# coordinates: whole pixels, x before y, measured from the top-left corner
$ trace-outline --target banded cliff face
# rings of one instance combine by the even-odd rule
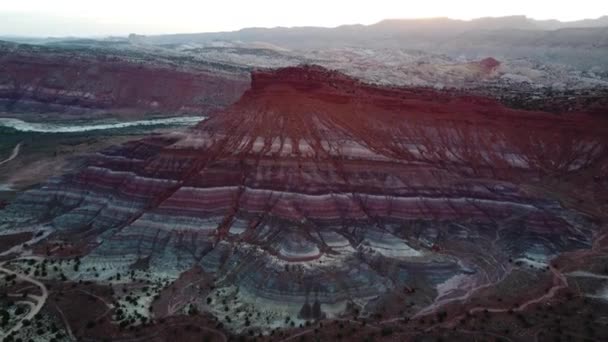
[[[304,319],[336,315],[353,306],[371,313],[392,297],[415,287],[422,296],[413,305],[421,314],[440,303],[460,298],[472,289],[501,281],[510,271],[509,259],[528,258],[543,260],[567,250],[589,247],[595,226],[587,217],[565,207],[555,198],[537,189],[546,181],[567,181],[579,192],[605,202],[608,128],[591,117],[571,114],[567,116],[507,109],[493,100],[421,89],[381,88],[362,84],[344,75],[316,67],[298,67],[252,74],[252,86],[238,102],[185,133],[145,139],[100,152],[82,172],[57,179],[42,187],[23,194],[0,213],[0,226],[15,226],[47,221],[62,236],[89,239],[87,262],[124,267],[145,259],[153,270],[178,273],[197,265],[215,276],[217,289],[239,288],[240,298],[255,309],[286,312]],[[210,306],[222,318],[224,305]]]
[[[238,71],[223,70],[219,67],[210,67],[187,63],[166,61],[152,56],[148,58],[128,56],[128,51],[119,52],[36,47],[27,46],[15,47],[1,45],[0,50],[0,111],[13,113],[104,114],[127,114],[135,115],[152,114],[175,115],[185,114],[204,115],[225,107],[237,100],[250,83],[248,75]]]

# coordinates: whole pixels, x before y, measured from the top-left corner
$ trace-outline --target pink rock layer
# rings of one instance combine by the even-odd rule
[[[52,51],[30,51],[31,47],[14,48],[0,47],[0,104],[4,111],[15,112],[54,112],[74,114],[84,113],[137,114],[155,113],[167,115],[175,115],[183,113],[205,115],[222,108],[236,101],[248,87],[249,77],[245,72],[223,70],[218,67],[207,67],[193,63],[179,66],[159,60],[135,58],[123,54],[113,55],[106,52],[97,56],[93,50],[87,52],[66,50]]]

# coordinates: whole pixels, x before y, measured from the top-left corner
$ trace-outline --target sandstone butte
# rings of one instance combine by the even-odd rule
[[[215,277],[217,287],[238,285],[242,300],[258,306],[277,307],[303,317],[337,314],[354,301],[369,311],[396,288],[418,288],[428,295],[414,305],[420,310],[457,297],[470,290],[500,281],[512,270],[508,260],[533,256],[539,260],[574,249],[589,248],[599,225],[596,212],[607,209],[608,127],[603,118],[582,113],[557,114],[509,109],[495,100],[461,93],[425,89],[387,88],[364,84],[342,74],[311,65],[252,73],[251,86],[236,103],[186,132],[148,138],[105,150],[92,157],[83,169],[26,192],[0,212],[0,228],[43,222],[54,227],[56,237],[86,242],[85,263],[110,265],[120,270],[144,259],[151,270],[177,274],[197,265]],[[542,190],[546,184],[558,184],[564,199],[573,194],[601,203],[599,207],[563,200]]]

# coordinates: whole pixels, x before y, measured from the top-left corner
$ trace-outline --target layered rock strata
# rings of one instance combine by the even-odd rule
[[[131,56],[128,51],[87,50],[21,46],[2,44],[0,48],[0,111],[12,113],[53,113],[78,115],[89,114],[123,115],[140,116],[144,114],[160,114],[167,115],[194,114],[205,115],[231,104],[239,98],[248,85],[248,75],[238,70],[222,70],[220,65],[208,66],[178,61],[173,62],[150,56]]]
[[[344,75],[312,66],[253,73],[251,89],[235,104],[187,132],[136,141],[101,152],[81,172],[58,179],[23,194],[0,213],[0,226],[14,226],[48,221],[61,236],[90,237],[91,252],[84,261],[125,267],[146,258],[152,270],[177,274],[198,265],[215,277],[218,289],[238,289],[240,299],[254,310],[285,312],[306,319],[338,315],[354,305],[364,312],[375,312],[387,296],[402,295],[404,287],[423,294],[414,306],[422,310],[433,302],[460,297],[478,287],[500,282],[510,271],[509,259],[526,258],[545,260],[564,251],[590,247],[594,226],[585,216],[563,207],[557,199],[527,190],[526,186],[547,178],[572,178],[584,173],[598,178],[594,185],[581,181],[581,191],[606,192],[608,127],[585,115],[561,115],[508,109],[490,99],[419,89],[382,88],[366,85]],[[272,321],[255,323],[272,326]]]

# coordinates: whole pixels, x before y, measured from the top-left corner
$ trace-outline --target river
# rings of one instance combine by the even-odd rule
[[[205,119],[205,117],[195,116],[188,116],[184,117],[177,117],[142,120],[122,122],[96,122],[89,124],[80,121],[75,124],[70,124],[66,122],[62,123],[52,123],[28,122],[13,118],[0,118],[0,127],[5,127],[14,129],[18,131],[25,132],[54,133],[72,133],[92,131],[116,129],[143,126],[188,126],[193,125]]]

